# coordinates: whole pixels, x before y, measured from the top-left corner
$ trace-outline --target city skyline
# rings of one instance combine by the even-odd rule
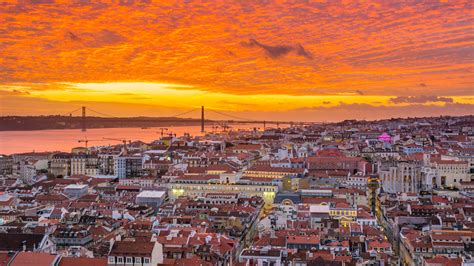
[[[338,121],[346,119],[380,119],[394,117],[454,115],[472,114],[474,101],[472,72],[474,33],[471,1],[416,3],[333,2],[280,4],[276,2],[234,3],[158,3],[131,1],[110,4],[93,1],[79,1],[75,4],[59,1],[39,1],[6,1],[1,5],[0,46],[0,115],[37,115],[60,114],[83,105],[114,116],[164,116],[203,105],[210,110],[219,110],[242,116],[260,119],[314,121]]]

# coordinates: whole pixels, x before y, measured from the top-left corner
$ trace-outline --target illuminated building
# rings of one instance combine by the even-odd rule
[[[246,196],[250,197],[255,196],[259,196],[263,198],[265,202],[270,204],[274,202],[273,201],[278,190],[278,186],[263,186],[236,184],[214,184],[206,183],[202,184],[188,183],[170,183],[166,186],[168,186],[170,199],[175,199],[182,196],[199,197],[204,197],[210,193],[238,193],[242,196]]]

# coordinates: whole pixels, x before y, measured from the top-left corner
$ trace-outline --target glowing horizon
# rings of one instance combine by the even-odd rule
[[[474,114],[474,33],[472,9],[474,4],[470,1],[420,3],[372,2],[334,2],[281,4],[277,3],[190,2],[186,4],[169,1],[115,4],[86,1],[74,4],[56,0],[5,1],[0,11],[0,115],[55,114],[67,111],[78,105],[89,105],[102,112],[123,116],[168,114],[198,106],[254,117],[265,116],[269,119],[292,118],[327,120],[437,115]]]

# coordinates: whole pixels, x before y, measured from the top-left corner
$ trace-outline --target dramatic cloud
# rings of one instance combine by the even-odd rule
[[[274,1],[255,2],[211,1],[160,2],[156,1],[120,1],[116,3],[101,3],[97,1],[74,1],[30,0],[18,2],[6,1],[0,9],[0,83],[19,82],[105,82],[128,81],[167,82],[193,85],[209,91],[242,94],[268,93],[298,95],[315,95],[311,88],[318,88],[318,94],[336,94],[349,91],[363,91],[365,95],[410,95],[433,95],[470,95],[472,90],[474,54],[474,31],[471,11],[474,7],[473,1],[424,2],[406,3],[387,1],[375,3],[350,1],[342,3],[330,1],[324,3],[297,1],[290,4],[280,4]]]
[[[163,84],[184,84],[200,90],[201,94],[192,99],[166,100],[170,107],[206,103],[211,107],[255,111],[263,105],[255,101],[273,101],[258,95],[276,96],[282,104],[274,108],[298,108],[316,103],[327,108],[339,102],[385,105],[413,105],[431,103],[473,103],[474,57],[474,28],[472,24],[473,1],[419,1],[411,2],[389,1],[324,1],[294,1],[284,4],[277,1],[111,1],[95,1],[23,0],[19,1],[3,1],[0,10],[0,90],[12,94],[12,89],[32,93],[20,96],[15,105],[0,104],[2,114],[15,113],[20,100],[49,99],[53,102],[82,101],[118,101],[128,103],[141,101],[144,105],[165,100],[153,96],[153,90],[137,93],[132,86],[125,91],[137,94],[132,96],[116,95],[119,91],[110,94],[96,91],[83,92],[69,84],[98,83],[102,84],[140,82]],[[316,100],[294,100],[301,96],[325,96]],[[236,103],[224,106],[218,102],[230,98]],[[388,115],[397,116],[396,109],[391,109]],[[58,104],[51,104],[51,112],[58,108]],[[413,108],[413,115],[424,113]],[[134,110],[116,110],[130,113]],[[175,90],[187,90],[183,86]]]
[[[304,48],[301,44],[297,44],[293,46],[289,45],[276,45],[274,46],[263,44],[254,39],[251,39],[247,42],[242,42],[243,47],[250,47],[248,48],[257,47],[263,49],[268,56],[274,59],[284,56],[293,51],[297,54],[296,55],[304,57],[308,59],[312,59],[313,57],[311,53]]]
[[[391,102],[396,104],[405,103],[420,103],[439,102],[452,103],[453,99],[448,97],[428,96],[397,96],[399,97],[391,98],[390,100]]]
[[[305,57],[308,59],[313,59],[313,57],[311,53],[304,48],[301,44],[297,44],[296,48],[295,48],[298,55]]]
[[[92,38],[87,44],[92,47],[99,47],[109,45],[114,45],[126,41],[126,38],[119,34],[115,32],[105,29],[102,30],[96,33],[92,34]]]
[[[274,58],[278,58],[289,53],[289,52],[293,50],[292,46],[282,45],[272,46],[263,44],[259,42],[254,39],[250,39],[249,42],[242,42],[243,46],[248,47],[259,47],[263,49],[269,57]]]

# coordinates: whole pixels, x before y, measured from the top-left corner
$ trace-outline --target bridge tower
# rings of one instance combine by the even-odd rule
[[[204,133],[205,131],[204,112],[204,106],[201,106],[201,133]]]
[[[86,130],[86,108],[84,105],[82,108],[82,131],[85,132]]]

